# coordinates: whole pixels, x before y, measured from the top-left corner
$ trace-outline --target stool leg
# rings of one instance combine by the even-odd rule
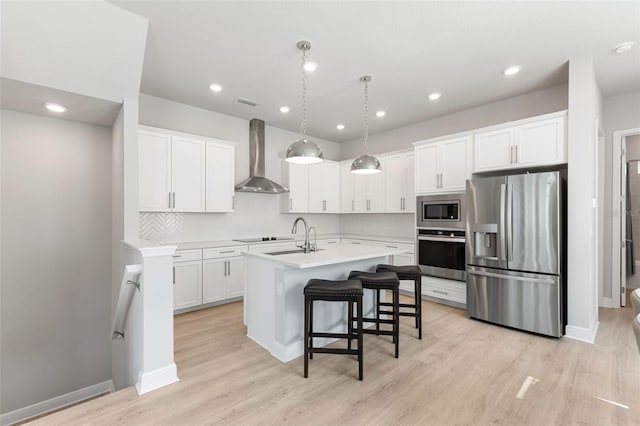
[[[313,332],[313,299],[310,300],[309,309],[309,331],[311,335]],[[310,335],[308,347],[309,345],[309,359],[313,359],[313,337],[311,336]]]
[[[398,358],[399,356],[399,296],[399,286],[396,286],[393,291],[393,307],[394,313],[393,334],[395,346],[395,357]]]
[[[418,330],[419,339],[422,339],[422,310],[421,287],[421,277],[417,277],[419,278],[415,280],[416,282],[416,295],[417,293],[416,302],[416,318]]]
[[[358,340],[358,350],[359,372],[359,380],[363,380],[363,336],[362,329],[363,325],[362,321],[363,315],[363,309],[362,305],[363,301],[363,296],[357,296],[357,318]]]
[[[347,331],[348,337],[347,341],[348,349],[351,350],[352,346],[352,342],[351,342],[353,334],[353,303],[352,301],[348,301],[348,306],[347,321],[348,319],[347,327]]]
[[[379,324],[380,316],[380,289],[376,289],[376,300],[375,304],[376,310],[376,319],[378,320],[376,323],[376,334],[379,335],[380,327],[380,322]]]
[[[308,349],[309,335],[309,297],[305,295],[304,324],[304,378],[308,378],[308,357],[309,353]]]

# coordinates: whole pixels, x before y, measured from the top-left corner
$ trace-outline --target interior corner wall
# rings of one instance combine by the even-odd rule
[[[372,135],[368,138],[369,152],[376,154],[412,148],[411,142],[424,140],[507,122],[567,109],[567,84],[561,84],[514,97],[490,103],[455,113],[446,115],[411,125]],[[345,160],[354,158],[361,154],[362,148],[362,137],[340,144],[340,159]]]
[[[2,348],[0,394],[0,412],[7,413],[68,393],[109,381],[111,377],[111,363],[109,347],[111,268],[111,136],[108,128],[1,109],[1,187],[2,199],[1,226],[2,230],[1,251],[2,256],[0,318],[0,344]]]
[[[603,285],[603,297],[612,298],[611,278],[612,274],[612,254],[613,215],[621,213],[612,208],[613,202],[612,188],[613,184],[613,145],[618,142],[613,140],[613,132],[636,128],[640,128],[640,91],[636,91],[603,98],[603,125],[605,136],[605,190],[604,209],[606,213],[604,219],[604,248],[603,273],[605,278]]]
[[[597,229],[596,211],[593,207],[597,186],[595,164],[597,141],[597,124],[602,122],[602,99],[593,68],[592,56],[582,56],[571,59],[569,63],[569,79],[568,102],[569,106],[568,123],[568,245],[567,321],[566,336],[573,338],[593,342],[598,324],[598,284],[594,268],[598,261],[595,243],[595,233]]]

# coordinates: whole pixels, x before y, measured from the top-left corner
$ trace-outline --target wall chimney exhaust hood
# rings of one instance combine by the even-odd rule
[[[289,192],[289,189],[265,177],[265,124],[263,120],[253,119],[250,122],[249,146],[250,154],[250,165],[249,178],[239,184],[235,188],[236,192],[247,192],[276,194]]]

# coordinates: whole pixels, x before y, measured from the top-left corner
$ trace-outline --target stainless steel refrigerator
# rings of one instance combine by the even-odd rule
[[[566,255],[565,219],[566,181],[563,173],[557,171],[528,174],[478,178],[467,181],[466,193],[467,277],[467,314],[474,318],[536,333],[558,337],[564,334],[565,315]]]

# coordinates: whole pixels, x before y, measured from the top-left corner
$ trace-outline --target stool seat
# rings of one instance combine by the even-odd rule
[[[378,264],[376,270],[378,272],[393,272],[397,274],[399,280],[413,280],[421,277],[422,273],[421,269],[416,265],[401,265],[403,266],[396,265]]]
[[[349,280],[353,279],[360,280],[363,286],[365,286],[368,288],[373,288],[377,286],[389,287],[389,285],[399,285],[399,278],[397,274],[393,272],[371,272],[355,271],[351,271],[349,275]]]
[[[361,281],[351,278],[347,280],[337,281],[318,279],[310,279],[304,289],[304,295],[321,296],[352,296],[354,297],[363,295],[362,285]]]

